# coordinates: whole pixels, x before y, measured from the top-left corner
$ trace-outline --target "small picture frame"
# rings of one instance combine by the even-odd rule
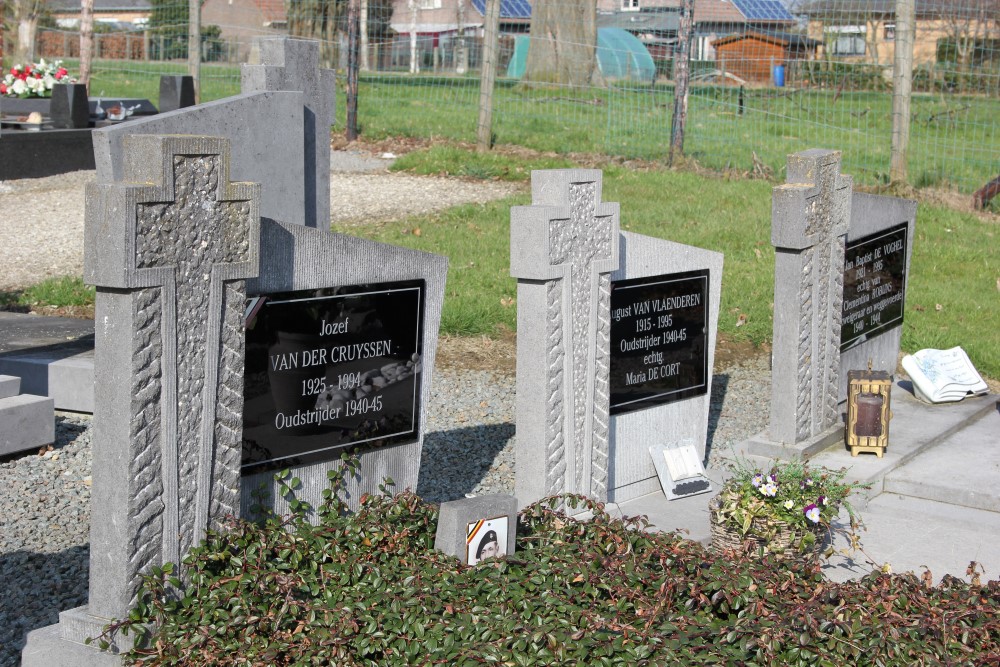
[[[508,526],[508,516],[500,516],[468,523],[467,550],[467,563],[471,566],[488,559],[507,555],[506,550]]]

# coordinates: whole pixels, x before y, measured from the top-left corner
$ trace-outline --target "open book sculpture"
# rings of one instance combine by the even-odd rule
[[[988,387],[971,362],[965,351],[960,346],[947,350],[925,349],[904,357],[901,363],[913,382],[914,393],[919,399],[932,403],[937,403],[958,401],[968,396],[988,393]]]

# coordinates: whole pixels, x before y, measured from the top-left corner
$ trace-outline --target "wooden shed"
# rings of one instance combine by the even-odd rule
[[[747,31],[715,40],[712,44],[716,51],[716,59],[720,68],[750,82],[766,83],[772,80],[772,66],[787,64],[789,60],[814,59],[821,42],[802,35],[790,33],[768,33]]]

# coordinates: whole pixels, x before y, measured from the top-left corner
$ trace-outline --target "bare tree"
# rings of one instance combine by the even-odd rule
[[[596,20],[596,2],[592,0],[537,0],[533,3],[530,30],[530,46],[526,63],[525,80],[563,84],[579,87],[590,86],[595,73],[597,33]]]
[[[14,60],[19,63],[27,63],[34,61],[35,51],[35,42],[38,22],[42,7],[42,0],[14,0],[14,21],[17,27],[17,37],[14,50]]]
[[[976,51],[986,40],[991,38],[1000,18],[1000,0],[964,0],[953,4],[942,4],[938,17],[941,21],[950,43],[954,49],[959,72],[966,73],[973,63]]]

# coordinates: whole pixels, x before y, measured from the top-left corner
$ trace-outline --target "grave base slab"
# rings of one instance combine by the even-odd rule
[[[123,661],[120,655],[83,643],[87,637],[99,635],[110,620],[91,616],[87,611],[87,606],[60,612],[60,622],[28,633],[25,647],[22,652],[22,667],[121,667]],[[121,638],[127,641],[131,640],[131,636]]]
[[[753,456],[789,461],[804,461],[844,440],[844,428],[842,424],[837,424],[810,438],[796,443],[784,443],[771,440],[768,431],[764,431],[744,443],[746,453]]]

